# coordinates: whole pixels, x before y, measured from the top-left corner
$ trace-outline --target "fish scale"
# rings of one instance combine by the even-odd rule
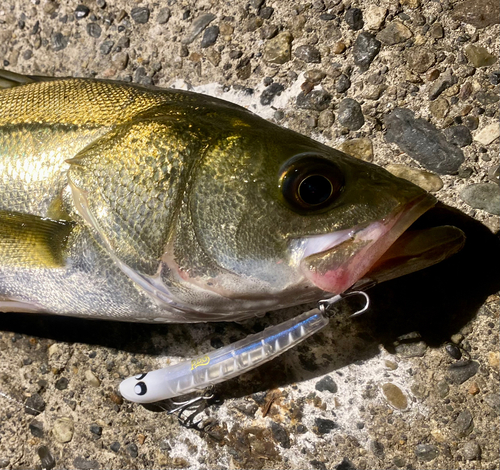
[[[168,126],[161,123],[147,121],[123,125],[115,132],[111,132],[71,161],[72,167],[69,172],[69,179],[82,190],[93,194],[89,201],[89,209],[94,213],[96,220],[112,247],[124,261],[136,269],[140,266],[150,274],[155,272],[164,247],[167,241],[186,179],[182,175],[187,169],[185,154],[175,151],[177,138]],[[169,153],[179,170],[177,177],[172,179],[167,173],[160,180],[152,178],[152,174],[163,159],[163,153]],[[123,198],[117,197],[117,187],[129,188],[125,193]],[[160,192],[166,195],[165,200],[161,201],[156,196]]]

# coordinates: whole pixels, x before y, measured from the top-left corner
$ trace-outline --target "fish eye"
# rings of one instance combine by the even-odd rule
[[[341,192],[344,184],[344,179],[342,174],[338,167],[331,161],[318,155],[304,154],[291,158],[282,168],[280,172],[280,185],[283,196],[285,200],[294,210],[301,211],[313,211],[325,208],[331,204]]]

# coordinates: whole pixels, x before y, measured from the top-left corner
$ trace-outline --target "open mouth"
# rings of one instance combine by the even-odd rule
[[[354,228],[323,235],[294,240],[292,251],[294,260],[299,263],[303,273],[307,279],[322,290],[336,294],[341,293],[361,280],[384,281],[419,270],[437,263],[459,251],[465,242],[465,237],[462,231],[452,226],[434,227],[426,230],[406,231],[411,224],[436,203],[435,199],[427,195],[423,195],[407,204],[386,218],[372,223],[367,226]]]

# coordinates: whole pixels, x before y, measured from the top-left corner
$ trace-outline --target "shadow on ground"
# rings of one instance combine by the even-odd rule
[[[246,375],[248,380],[231,380],[223,389],[227,397],[243,396],[291,383],[296,380],[320,376],[350,363],[370,358],[377,354],[380,342],[391,352],[396,337],[417,330],[428,345],[436,347],[442,344],[474,317],[480,307],[489,295],[500,291],[500,239],[498,234],[492,234],[484,225],[455,209],[439,204],[414,223],[415,228],[439,225],[454,225],[465,232],[467,240],[462,251],[448,260],[432,267],[377,286],[370,290],[371,310],[360,317],[350,320],[349,337],[345,338],[345,331],[336,331],[335,318],[326,329],[294,350]],[[151,355],[165,354],[165,350],[157,351],[151,337],[166,335],[174,329],[176,338],[184,336],[194,326],[125,323],[32,314],[2,313],[0,317],[0,330],[68,342],[84,343]],[[228,344],[265,327],[270,323],[268,317],[251,321],[247,325],[211,324],[209,330],[214,340],[210,343],[215,347]],[[190,357],[190,346],[186,344],[185,355]],[[333,345],[342,346],[340,355]],[[297,366],[300,371],[292,370]]]

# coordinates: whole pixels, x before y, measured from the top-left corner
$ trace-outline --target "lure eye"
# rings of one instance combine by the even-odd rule
[[[320,156],[306,154],[295,157],[285,164],[281,171],[280,185],[283,197],[290,206],[295,210],[300,211],[314,211],[325,208],[331,204],[341,192],[344,184],[344,179],[342,174],[336,165],[329,160]]]
[[[147,387],[145,383],[143,382],[139,382],[135,385],[134,390],[137,395],[145,395],[147,392]]]

